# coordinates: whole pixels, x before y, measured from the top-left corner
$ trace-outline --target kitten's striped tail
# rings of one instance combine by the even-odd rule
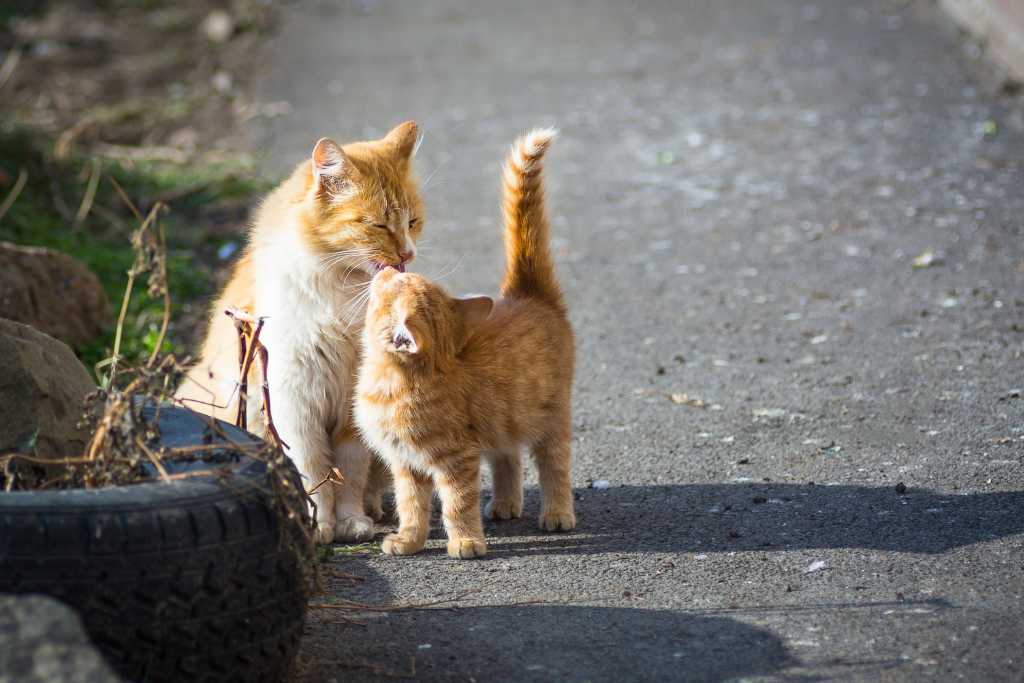
[[[549,248],[549,225],[542,181],[542,159],[558,132],[551,128],[538,128],[520,137],[513,145],[503,168],[503,196],[504,238],[506,253],[506,269],[501,289],[503,297],[536,298],[550,303],[560,308],[564,307],[561,289],[556,280]]]

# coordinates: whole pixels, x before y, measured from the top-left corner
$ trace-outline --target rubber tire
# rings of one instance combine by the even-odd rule
[[[264,464],[244,457],[226,477],[199,477],[102,489],[0,493],[0,592],[49,594],[79,611],[90,637],[114,668],[128,681],[284,681],[296,654],[305,610],[305,587],[297,551],[282,543]],[[193,429],[196,442],[210,438]]]

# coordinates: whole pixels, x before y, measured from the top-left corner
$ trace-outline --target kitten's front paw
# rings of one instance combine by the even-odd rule
[[[456,538],[448,541],[447,548],[448,555],[453,558],[460,559],[469,559],[482,557],[486,555],[487,550],[485,541],[466,538]]]
[[[550,532],[555,531],[569,531],[575,528],[576,524],[575,516],[572,510],[558,512],[547,512],[542,514],[539,519],[538,525],[541,530]]]
[[[494,520],[501,520],[516,519],[520,517],[522,513],[522,501],[498,500],[491,500],[485,507],[485,513],[488,518]]]
[[[383,553],[390,555],[409,555],[417,553],[424,548],[425,542],[407,537],[397,534],[390,534],[384,538],[381,547]]]
[[[333,522],[318,522],[314,537],[315,543],[321,545],[328,545],[332,543],[334,539],[335,529]]]
[[[333,538],[338,541],[347,542],[360,542],[370,540],[374,534],[374,522],[370,517],[362,515],[356,515],[340,519],[335,523]]]

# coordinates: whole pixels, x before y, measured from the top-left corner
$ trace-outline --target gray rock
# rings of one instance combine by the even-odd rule
[[[26,325],[0,318],[0,453],[12,451],[35,453],[41,457],[61,457],[81,454],[87,442],[88,433],[77,426],[82,414],[83,398],[95,388],[89,373],[66,344]]]
[[[31,595],[0,595],[0,683],[118,683],[122,680],[112,671],[89,640],[76,613],[66,605],[50,597]]]
[[[45,248],[21,246],[0,241],[0,317],[28,324],[71,345],[85,344],[100,334],[111,317],[111,308],[98,278],[83,264],[71,256]]]

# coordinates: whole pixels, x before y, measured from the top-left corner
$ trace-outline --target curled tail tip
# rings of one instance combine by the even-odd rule
[[[519,137],[512,146],[506,165],[506,170],[515,175],[520,175],[534,171],[542,158],[558,134],[558,129],[551,127],[535,128]]]
[[[559,133],[558,129],[554,127],[536,127],[521,136],[517,141],[517,146],[522,150],[525,155],[534,156],[543,154],[558,135]]]

